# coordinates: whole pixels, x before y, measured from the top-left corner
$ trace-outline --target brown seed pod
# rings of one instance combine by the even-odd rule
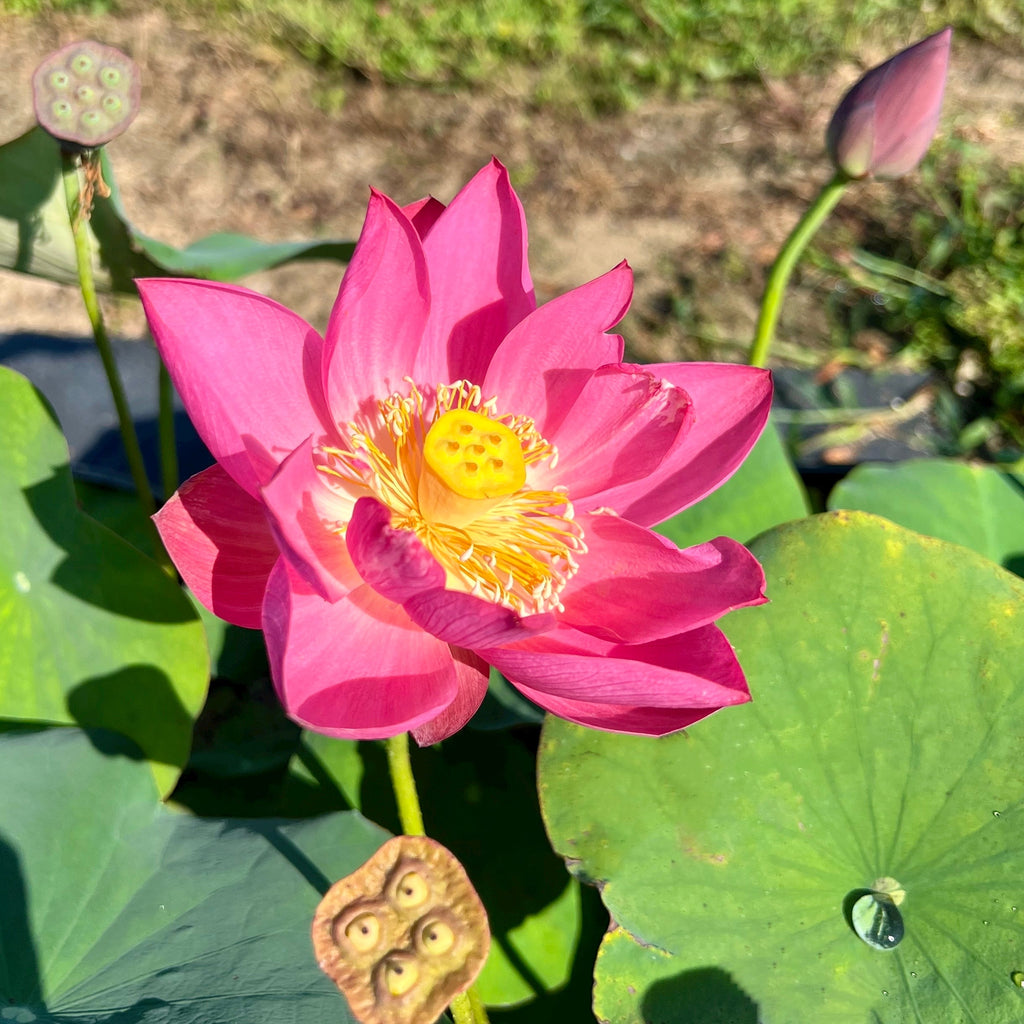
[[[388,841],[360,869],[333,885],[317,908],[312,927],[313,947],[320,967],[338,985],[361,1024],[432,1024],[456,995],[466,990],[480,972],[489,950],[490,936],[485,909],[459,861],[443,846],[427,837],[399,836]]]
[[[50,134],[62,142],[83,149],[91,149],[105,144],[123,132],[136,116],[140,108],[141,78],[138,66],[126,55],[117,49],[89,40],[83,40],[68,45],[48,55],[34,71],[32,81],[34,110],[39,124]]]

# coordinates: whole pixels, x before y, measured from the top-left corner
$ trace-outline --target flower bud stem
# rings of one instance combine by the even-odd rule
[[[805,247],[840,199],[851,179],[842,172],[837,172],[830,181],[825,185],[787,238],[769,273],[762,301],[754,340],[750,350],[748,362],[753,366],[765,368],[786,286],[794,268]]]
[[[92,266],[92,256],[87,228],[88,214],[82,194],[78,155],[62,151],[62,177],[67,208],[75,246],[76,263],[80,290],[117,414],[123,446],[138,498],[147,516],[151,516],[155,510],[155,502],[145,469],[141,450],[123,385],[106,330],[98,300]],[[150,520],[154,551],[159,562],[169,573],[174,573],[155,527]]]
[[[409,754],[409,741],[408,732],[386,739],[387,756],[392,785],[398,807],[400,824],[405,835],[426,835]],[[485,1007],[473,985],[468,990],[456,996],[449,1007],[455,1024],[489,1024]]]

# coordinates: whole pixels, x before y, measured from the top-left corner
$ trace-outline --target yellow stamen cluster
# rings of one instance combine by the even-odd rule
[[[373,495],[391,510],[394,528],[412,530],[445,569],[448,587],[473,594],[526,614],[562,608],[558,596],[579,567],[575,557],[587,550],[571,504],[563,489],[531,490],[529,483],[530,467],[544,460],[554,467],[558,452],[538,433],[531,418],[498,413],[495,398],[484,400],[479,387],[464,380],[436,386],[432,401],[410,380],[409,396],[394,394],[377,404],[377,415],[369,421],[346,424],[348,448],[321,447],[319,469],[350,496]],[[336,528],[343,536],[346,524],[338,523]]]

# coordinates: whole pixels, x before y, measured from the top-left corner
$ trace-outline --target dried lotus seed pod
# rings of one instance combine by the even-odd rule
[[[432,1024],[456,995],[468,989],[481,969],[489,950],[490,935],[485,911],[460,862],[440,844],[425,837],[399,836],[388,841],[360,869],[333,885],[320,904],[313,920],[312,939],[319,966],[331,977],[348,1000],[352,1012],[362,1024]]]
[[[93,149],[108,142],[123,132],[137,115],[140,106],[141,80],[139,68],[127,55],[116,49],[93,41],[86,40],[73,43],[48,55],[35,70],[32,80],[34,109],[39,124],[67,147]]]

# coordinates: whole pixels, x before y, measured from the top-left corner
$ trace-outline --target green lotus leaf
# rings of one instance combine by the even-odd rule
[[[770,530],[751,545],[766,569],[770,604],[730,614],[722,623],[747,673],[754,700],[661,740],[597,733],[549,718],[542,737],[538,784],[552,843],[581,877],[597,883],[617,929],[607,937],[596,967],[595,1011],[601,1021],[835,1022],[839,1024],[1010,1024],[1024,1018],[1024,994],[1011,978],[1024,967],[1024,784],[1024,583],[966,548],[922,536],[865,513],[840,511]],[[882,950],[862,941],[851,925],[853,903],[872,890],[903,893],[899,907],[906,932],[898,945]]]
[[[737,471],[724,485],[695,505],[655,528],[682,548],[724,535],[745,543],[758,534],[779,524],[806,516],[810,510],[806,495],[775,428],[770,422],[746,459]]]
[[[894,464],[867,463],[857,467],[832,490],[828,504],[831,509],[857,509],[880,515],[914,531],[969,547],[1020,576],[1024,576],[1024,481],[1018,476],[992,466],[972,465],[953,460],[919,459]]]
[[[231,282],[251,273],[295,261],[326,259],[348,261],[354,249],[353,241],[333,240],[267,243],[242,235],[225,233],[212,235],[179,249],[138,232],[126,218],[108,154],[103,150],[100,157],[104,179],[112,193],[107,199],[97,194],[88,228],[92,250],[96,255],[96,287],[100,290],[135,295],[134,277],[190,276]],[[62,283],[76,284],[78,279],[74,245],[61,178],[61,157],[58,142],[38,127],[0,147],[0,267]]]
[[[169,793],[188,758],[193,722],[203,704],[208,684],[208,658],[202,626],[179,586],[157,564],[80,511],[75,502],[67,446],[48,406],[29,382],[14,371],[0,367],[0,506],[3,510],[3,528],[0,532],[0,728],[16,723],[74,724],[112,729],[133,738],[150,762],[162,794]]]
[[[199,819],[162,806],[151,776],[135,748],[116,734],[50,728],[33,733],[0,735],[0,958],[0,1019],[7,1021],[85,1022],[96,1024],[306,1024],[312,1021],[353,1022],[343,997],[317,967],[311,947],[310,924],[318,902],[331,883],[363,864],[387,836],[356,813],[340,813],[309,821]]]

